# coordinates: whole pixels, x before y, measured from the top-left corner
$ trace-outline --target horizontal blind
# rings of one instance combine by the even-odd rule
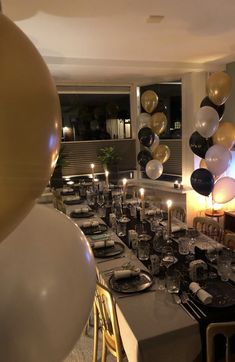
[[[168,161],[163,164],[164,169],[162,173],[169,174],[178,175],[182,175],[182,140],[180,139],[162,139],[161,141],[160,139],[160,144],[164,144],[168,146],[170,149],[170,157]]]

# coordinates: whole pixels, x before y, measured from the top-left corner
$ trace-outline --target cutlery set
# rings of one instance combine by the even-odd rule
[[[199,319],[203,318],[202,317],[206,318],[208,316],[191,300],[186,292],[182,292],[181,296],[177,295],[178,294],[173,294],[173,298],[176,304],[179,304],[184,311],[194,320],[195,320],[194,316],[195,316]],[[185,307],[185,303],[188,306],[189,310]]]

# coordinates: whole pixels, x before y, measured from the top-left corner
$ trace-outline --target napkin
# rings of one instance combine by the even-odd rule
[[[89,212],[89,208],[87,207],[82,207],[74,209],[74,213],[78,213],[76,214],[83,213],[88,213]]]
[[[195,282],[191,282],[189,286],[189,288],[193,293],[197,295],[198,299],[202,301],[205,305],[212,303],[213,297],[213,296],[203,289],[201,288],[199,284]]]
[[[171,227],[172,233],[183,230],[186,230],[186,225],[182,224],[184,223],[180,224],[182,223],[177,224],[173,222]],[[165,227],[167,227],[167,221],[162,221],[160,224]]]
[[[124,270],[120,270],[114,271],[113,276],[115,280],[117,280],[129,278],[136,276],[138,276],[140,274],[140,270],[138,269],[134,270],[130,270],[126,269]]]
[[[94,242],[94,244],[93,248],[96,249],[102,248],[106,248],[114,246],[114,241],[112,240],[106,240],[104,241],[98,241]]]

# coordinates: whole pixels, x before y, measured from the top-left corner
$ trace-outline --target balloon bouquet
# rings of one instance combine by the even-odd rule
[[[167,120],[166,116],[164,112],[164,105],[158,101],[158,97],[156,93],[151,90],[147,90],[142,94],[141,99],[141,104],[143,108],[146,112],[142,113],[138,116],[138,120],[140,128],[138,134],[138,138],[140,142],[145,148],[138,153],[137,158],[138,163],[145,172],[147,176],[151,179],[155,180],[160,177],[163,171],[163,164],[169,159],[170,155],[170,150],[168,146],[163,144],[159,145],[159,135],[165,131],[167,124]],[[152,114],[156,108],[157,109],[156,113]]]
[[[208,79],[206,85],[207,96],[201,102],[200,108],[196,114],[195,121],[195,125],[196,131],[190,136],[189,144],[193,153],[201,158],[200,167],[193,172],[191,176],[191,185],[195,191],[202,195],[207,196],[212,192],[212,200],[217,203],[225,203],[231,201],[235,196],[235,179],[231,177],[221,176],[228,168],[232,159],[231,149],[235,143],[235,123],[227,122],[222,120],[224,114],[225,108],[224,104],[230,95],[232,86],[231,80],[228,74],[224,72],[218,72],[212,74]]]
[[[61,129],[60,107],[55,85],[48,69],[41,56],[31,42],[13,22],[0,13],[1,52],[0,63],[0,117],[2,136],[0,146],[1,162],[0,194],[1,200],[0,223],[0,292],[0,360],[6,362],[53,362],[62,361],[71,350],[79,337],[88,318],[93,302],[96,279],[94,258],[85,236],[77,226],[63,214],[48,207],[35,204],[35,199],[39,197],[49,180],[55,166],[59,152]]]

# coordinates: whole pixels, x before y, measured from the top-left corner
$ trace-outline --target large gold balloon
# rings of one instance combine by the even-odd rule
[[[159,135],[165,131],[167,126],[167,120],[166,115],[162,112],[156,112],[158,113],[154,113],[151,118],[151,127],[154,132],[158,135]]]
[[[144,109],[146,112],[151,113],[156,109],[158,102],[158,98],[157,94],[153,91],[152,90],[148,90],[144,92],[141,97],[141,104]]]
[[[1,130],[0,153],[0,201],[1,205],[0,212],[0,241],[4,239],[21,221],[33,206],[36,198],[40,195],[47,184],[53,171],[58,155],[61,130],[61,122],[59,101],[55,86],[48,69],[42,58],[34,46],[18,27],[4,15],[0,14],[0,119]]]
[[[208,168],[204,159],[201,159],[199,166],[199,168],[201,168],[208,169]]]
[[[154,150],[153,154],[153,158],[161,162],[162,163],[164,163],[169,159],[170,155],[170,149],[167,145],[161,144]]]
[[[232,82],[230,77],[227,73],[223,72],[217,72],[215,73],[214,73],[207,79],[206,86],[207,95],[214,104],[219,106],[225,103],[229,96],[230,96],[232,88]]]
[[[218,127],[212,138],[213,138],[213,142],[214,144],[218,144],[225,147],[226,148],[231,149],[235,143],[235,124],[230,122],[221,122]]]

